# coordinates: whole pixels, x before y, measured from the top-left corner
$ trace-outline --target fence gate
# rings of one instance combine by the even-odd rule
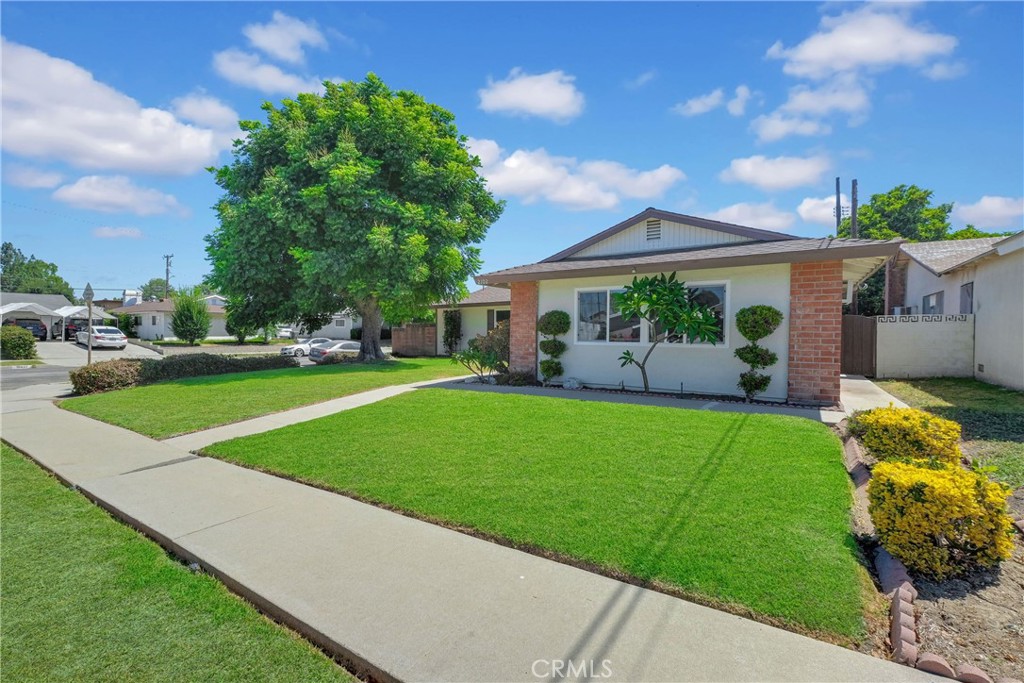
[[[856,315],[844,315],[842,319],[841,360],[841,372],[845,374],[855,374],[870,377],[875,376],[876,366],[876,318]]]

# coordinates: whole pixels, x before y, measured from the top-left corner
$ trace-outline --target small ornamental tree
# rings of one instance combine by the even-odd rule
[[[744,391],[747,401],[752,400],[756,395],[765,391],[771,382],[771,376],[757,371],[776,364],[778,359],[777,354],[757,344],[757,341],[771,335],[783,321],[783,313],[771,306],[763,305],[755,305],[740,310],[736,315],[737,328],[743,337],[750,341],[748,345],[736,349],[734,355],[750,367],[749,371],[741,373],[737,387]]]
[[[451,309],[443,311],[443,324],[444,328],[443,337],[443,344],[446,352],[449,356],[458,350],[459,343],[462,337],[462,318],[460,309]]]
[[[640,369],[645,393],[650,390],[646,366],[654,349],[669,336],[685,337],[690,343],[694,341],[716,343],[721,327],[712,308],[696,301],[694,294],[683,282],[676,280],[676,274],[635,277],[623,292],[613,294],[614,305],[625,319],[637,318],[648,323],[655,337],[642,359],[637,360],[632,351],[627,350],[620,356],[621,366],[635,365]]]
[[[540,367],[543,380],[546,384],[552,379],[563,374],[564,369],[559,359],[567,349],[567,345],[556,337],[567,333],[571,327],[571,318],[567,312],[559,310],[553,310],[545,313],[539,318],[537,328],[539,333],[545,337],[539,344],[539,349],[549,357],[540,362]]]
[[[171,328],[177,338],[193,345],[207,337],[211,323],[211,318],[201,287],[193,287],[178,291],[174,299],[174,309],[171,319]]]

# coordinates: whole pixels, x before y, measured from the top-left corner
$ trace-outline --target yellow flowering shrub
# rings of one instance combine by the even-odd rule
[[[891,405],[885,408],[879,408],[856,415],[850,421],[850,429],[878,460],[897,460],[930,459],[954,465],[958,464],[961,458],[959,443],[962,428],[956,422],[935,416],[921,410],[910,408],[898,408]]]
[[[869,510],[883,547],[914,571],[941,580],[964,572],[977,566],[990,567],[1009,557],[1013,548],[1011,519],[1007,513],[1008,487],[989,480],[983,474],[965,470],[958,466],[935,469],[920,463],[883,462],[874,467],[868,488]]]

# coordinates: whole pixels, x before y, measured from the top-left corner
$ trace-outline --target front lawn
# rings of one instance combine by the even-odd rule
[[[89,395],[62,401],[61,407],[156,438],[165,438],[324,401],[381,387],[463,375],[465,370],[444,358],[394,360],[376,363],[293,368],[190,378],[106,393]]]
[[[1024,392],[1016,391],[967,378],[939,378],[877,381],[878,385],[911,406],[960,423],[963,428],[964,451],[983,465],[995,467],[992,477],[1016,489],[1024,485]]]
[[[863,633],[861,588],[864,576],[850,531],[850,482],[842,464],[840,442],[824,425],[793,417],[710,412],[430,388],[313,421],[209,446],[204,454],[272,472],[508,540],[523,547],[540,548],[644,580],[650,580],[706,601],[736,604],[805,629],[858,639]]]
[[[206,574],[195,574],[165,554],[161,548],[115,520],[74,491],[68,489],[4,443],[0,457],[0,480],[3,489],[1,558],[2,568],[3,621],[0,642],[0,678],[5,681],[258,681],[354,681],[350,675],[301,638],[271,622]]]
[[[151,344],[164,347],[182,347],[226,345],[235,346],[239,345],[237,339],[232,338],[230,339],[205,339],[194,345],[182,340],[158,340],[150,341]],[[266,341],[261,337],[252,337],[246,339],[245,344],[250,345],[288,345],[296,343],[295,340],[279,338],[272,338]]]

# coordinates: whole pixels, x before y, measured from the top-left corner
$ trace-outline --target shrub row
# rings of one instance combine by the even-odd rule
[[[256,355],[236,356],[202,353],[171,356],[161,359],[118,359],[100,362],[77,369],[69,374],[75,393],[82,395],[183,378],[241,372],[297,367],[298,362],[294,357],[275,355]]]
[[[962,427],[957,423],[914,408],[897,408],[891,405],[855,415],[850,421],[849,428],[854,435],[858,436],[874,457],[881,461],[894,460],[930,460],[954,465],[960,462],[961,456],[959,445]]]
[[[31,359],[36,357],[35,337],[27,329],[14,325],[5,325],[0,328],[0,358],[5,359],[18,360]]]

